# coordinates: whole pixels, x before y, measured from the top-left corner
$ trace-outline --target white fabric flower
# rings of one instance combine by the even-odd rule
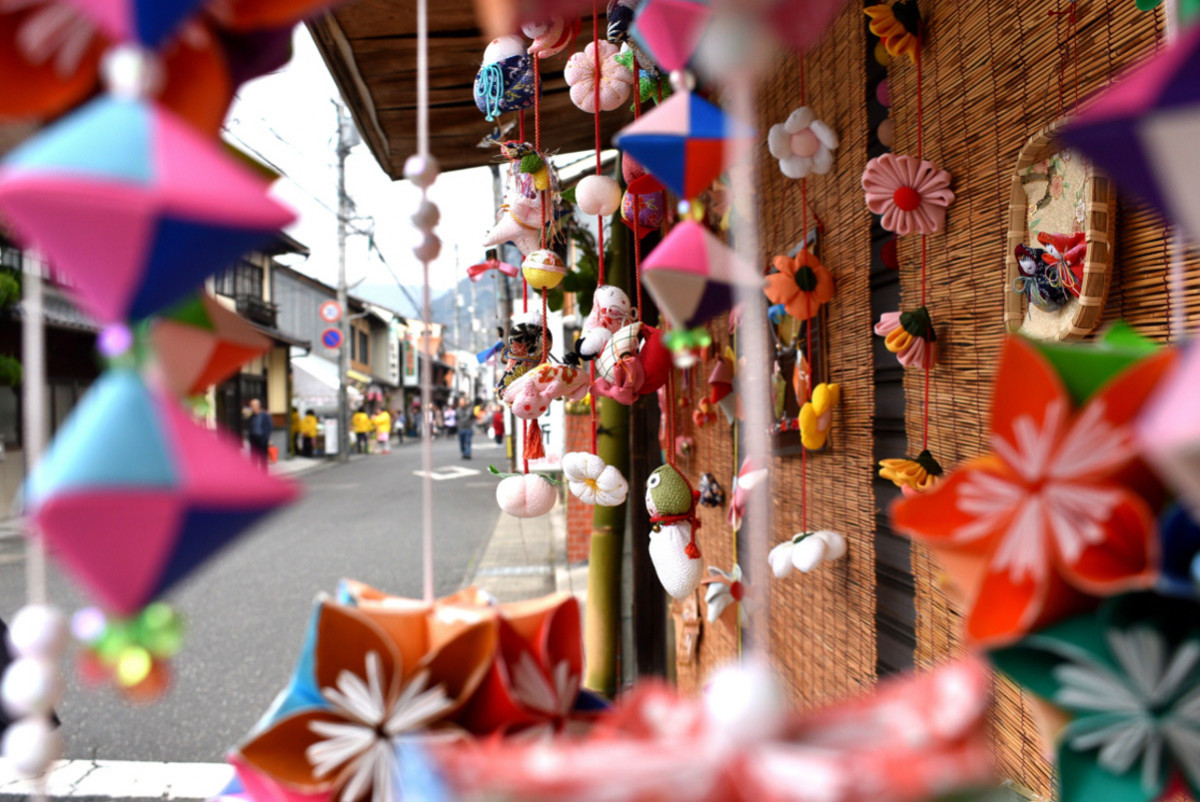
[[[830,126],[818,119],[809,107],[801,107],[793,112],[784,123],[774,125],[769,129],[768,144],[771,155],[778,159],[782,173],[789,178],[797,179],[804,178],[813,173],[824,175],[831,170],[833,163],[833,151],[837,149],[839,142],[837,135]]]
[[[616,467],[608,465],[599,457],[586,452],[572,452],[563,456],[561,464],[571,493],[585,504],[612,507],[622,504],[626,499],[629,487],[627,481]]]
[[[729,573],[713,566],[708,566],[708,571],[712,578],[704,581],[708,582],[705,598],[707,606],[707,620],[711,623],[716,623],[727,609],[732,605],[738,605],[738,618],[743,625],[746,621],[745,608],[740,606],[744,592],[742,569],[736,563]]]
[[[847,548],[845,540],[840,534],[827,530],[800,532],[791,539],[774,547],[769,554],[769,562],[772,570],[777,578],[785,578],[795,570],[807,573],[813,570],[823,561],[831,561],[839,559],[845,555]]]

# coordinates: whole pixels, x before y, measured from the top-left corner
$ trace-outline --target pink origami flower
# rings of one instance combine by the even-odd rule
[[[620,48],[610,43],[602,40],[587,45],[584,50],[571,56],[564,70],[564,77],[570,89],[571,100],[580,109],[589,113],[597,113],[596,103],[597,59],[596,47],[599,46],[599,110],[613,111],[628,101],[634,81],[633,71],[615,61]]]
[[[881,224],[886,229],[901,236],[915,232],[926,235],[939,231],[944,223],[946,207],[956,198],[950,187],[951,175],[928,161],[908,156],[888,153],[868,161],[862,180],[868,206],[871,212],[882,216]]]

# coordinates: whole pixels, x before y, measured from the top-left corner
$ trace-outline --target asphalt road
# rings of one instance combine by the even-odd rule
[[[334,591],[340,577],[352,577],[398,594],[416,596],[422,593],[420,542],[420,446],[411,443],[385,456],[373,456],[345,465],[319,469],[299,478],[306,491],[302,501],[266,520],[175,589],[167,598],[189,621],[184,651],[175,659],[175,682],[170,694],[151,706],[131,706],[111,690],[81,689],[72,672],[68,696],[59,709],[69,758],[202,762],[215,762],[250,729],[291,675],[315,594]],[[501,467],[502,450],[477,435],[475,460],[460,461],[456,441],[435,441],[434,472],[449,475],[464,467],[479,473],[435,481],[435,576],[438,595],[456,591],[485,547],[499,515],[493,490],[497,481],[486,473],[489,460]],[[0,541],[0,614],[7,620],[21,606],[25,589],[20,540]],[[66,579],[56,573],[50,582],[53,600],[68,612],[85,603]]]

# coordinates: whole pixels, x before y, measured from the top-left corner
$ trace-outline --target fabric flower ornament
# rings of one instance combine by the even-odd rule
[[[923,306],[911,311],[884,313],[874,328],[875,334],[885,337],[885,347],[895,355],[902,366],[923,369],[931,368],[936,363],[936,333],[927,309]]]
[[[778,159],[781,172],[788,178],[801,179],[812,173],[823,175],[831,170],[833,163],[833,154],[839,143],[837,134],[825,123],[817,118],[811,109],[805,106],[797,109],[791,113],[785,122],[774,125],[769,129],[768,146],[771,155]]]
[[[599,80],[599,110],[610,111],[617,109],[628,100],[634,81],[633,71],[617,62],[618,46],[602,40],[587,44],[584,50],[571,56],[564,70],[564,77],[570,89],[571,100],[579,108],[588,113],[598,113],[596,83]],[[597,46],[599,50],[599,76],[597,76]]]
[[[900,489],[906,496],[931,490],[937,485],[944,473],[941,466],[928,450],[923,450],[915,459],[899,458],[880,460],[879,476],[891,482]]]
[[[707,586],[705,597],[707,608],[707,620],[714,624],[728,612],[736,611],[735,621],[742,624],[746,623],[745,609],[742,603],[745,591],[743,580],[743,573],[739,564],[734,564],[730,572],[726,572],[713,566],[708,567],[709,577],[702,580],[702,584]]]
[[[570,492],[584,504],[597,506],[614,507],[624,503],[628,493],[628,483],[615,466],[608,465],[598,456],[585,452],[572,452],[563,456],[561,464]]]
[[[955,200],[955,194],[950,188],[951,176],[947,171],[937,168],[932,162],[901,154],[886,153],[869,161],[861,179],[870,212],[881,216],[881,225],[887,230],[902,236],[914,233],[929,235],[941,230],[945,219],[946,207]]]
[[[1102,798],[1108,802],[1151,802],[1168,797],[1173,780],[1181,779],[1194,799],[1200,791],[1200,625],[1200,604],[1145,594],[1132,594],[1107,600],[1098,613],[1073,618],[1036,633],[1010,647],[994,651],[990,657],[999,669],[1056,709],[1056,719],[1064,713],[1070,720],[1057,734],[1058,799],[1064,802],[1083,802]]]
[[[889,6],[885,3],[866,7],[865,12],[871,20],[869,27],[870,31],[881,39],[888,53],[895,58],[904,55],[916,61],[921,43],[921,20],[917,0],[899,0]]]
[[[806,449],[815,450],[823,448],[827,441],[831,427],[833,409],[840,401],[840,386],[835,383],[821,383],[814,389],[811,400],[807,401],[800,410],[799,421],[802,443]]]
[[[795,569],[805,573],[811,572],[822,562],[840,559],[846,554],[847,546],[843,536],[830,530],[802,531],[789,540],[774,547],[768,555],[769,564],[776,578],[787,578]]]
[[[991,422],[992,453],[964,465],[930,492],[899,500],[891,511],[896,529],[928,545],[958,583],[954,590],[966,612],[967,639],[982,645],[1003,644],[1095,604],[1094,598],[1152,585],[1157,575],[1157,542],[1151,505],[1143,493],[1157,495],[1157,488],[1137,458],[1130,426],[1157,382],[1172,363],[1174,355],[1166,350],[1137,361],[1102,385],[1076,408],[1067,387],[1044,355],[1019,337],[1007,339],[996,379]],[[1063,349],[1078,354],[1083,348]]]
[[[834,287],[832,276],[816,256],[804,248],[794,258],[784,255],[776,256],[772,261],[777,272],[767,275],[765,290],[767,296],[774,304],[783,304],[790,315],[798,320],[807,320],[817,315],[821,306],[833,297]]]

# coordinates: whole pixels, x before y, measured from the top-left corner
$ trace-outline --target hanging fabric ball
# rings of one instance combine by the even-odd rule
[[[4,757],[15,772],[24,777],[36,777],[44,773],[54,761],[61,757],[63,750],[63,740],[47,718],[33,717],[23,719],[13,724],[6,730],[0,743],[0,756]]]
[[[536,250],[529,254],[524,261],[522,267],[524,277],[529,286],[537,290],[545,290],[552,289],[558,286],[565,276],[566,272],[565,266],[558,254],[550,250]]]
[[[63,689],[54,663],[44,658],[22,657],[12,662],[6,670],[0,684],[0,698],[4,708],[12,717],[45,716],[61,701]]]
[[[890,117],[881,122],[877,129],[877,136],[881,144],[886,147],[891,148],[894,140],[894,124]]]
[[[507,477],[501,481],[496,490],[497,501],[502,511],[519,518],[531,518],[543,516],[552,509],[557,499],[557,491],[551,483],[539,474],[526,474]]]
[[[576,201],[581,211],[586,215],[608,217],[615,213],[621,206],[622,193],[619,184],[609,176],[601,175],[590,175],[583,178],[576,187]]]
[[[890,87],[889,82],[886,78],[878,83],[875,90],[876,98],[881,105],[885,107],[891,107]]]
[[[440,254],[442,242],[435,234],[430,233],[426,233],[420,243],[414,247],[413,252],[418,261],[425,263],[430,263],[437,259]]]
[[[485,49],[482,63],[485,65],[490,64],[509,58],[526,54],[527,49],[522,37],[515,35],[508,35],[493,39]]]
[[[430,233],[440,223],[440,211],[437,205],[427,199],[423,199],[412,216],[411,220],[415,228],[426,234]]]
[[[440,168],[436,159],[431,155],[427,156],[413,155],[406,160],[404,168],[404,176],[419,188],[426,189],[434,183],[440,172]]]
[[[8,643],[14,653],[21,657],[31,657],[54,658],[61,654],[66,646],[68,630],[65,618],[56,608],[46,605],[29,605],[19,610],[12,620],[8,632]]]

